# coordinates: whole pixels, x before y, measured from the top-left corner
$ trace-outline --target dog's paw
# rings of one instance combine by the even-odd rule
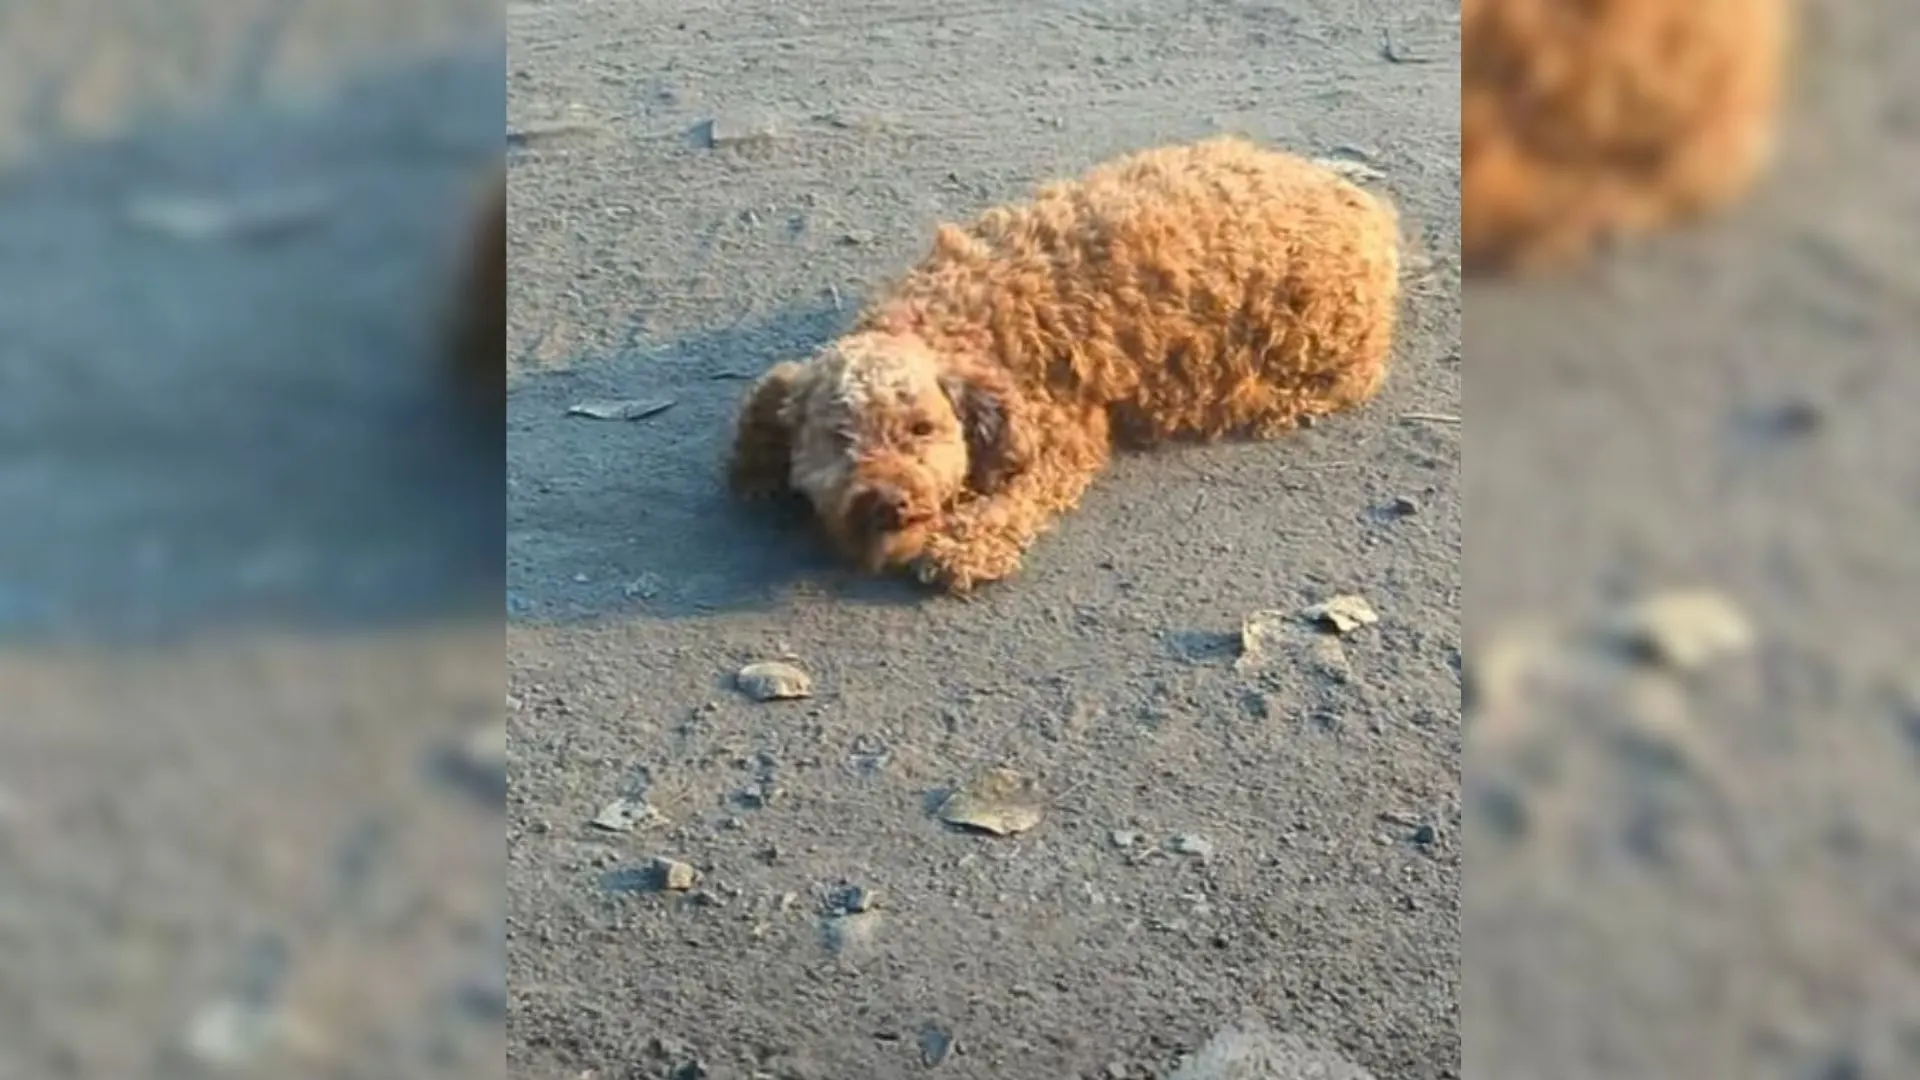
[[[949,564],[943,563],[931,556],[923,555],[912,563],[909,568],[913,576],[921,585],[938,589],[951,595],[964,597],[971,594],[978,583],[971,575]]]
[[[994,542],[975,536],[964,542],[945,536],[932,540],[924,552],[910,564],[913,574],[922,584],[938,588],[952,595],[963,596],[970,594],[979,586],[1011,576],[1019,566],[1020,550],[1012,545]]]

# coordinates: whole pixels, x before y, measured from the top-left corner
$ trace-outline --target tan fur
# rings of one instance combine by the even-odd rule
[[[869,569],[906,568],[957,593],[1013,573],[1029,545],[1059,513],[1073,509],[1116,445],[1142,446],[1170,439],[1277,436],[1305,418],[1347,408],[1373,396],[1385,376],[1398,313],[1398,225],[1392,206],[1319,166],[1232,137],[1138,153],[1100,167],[1081,179],[1046,186],[1029,202],[992,209],[967,226],[941,226],[928,256],[865,311],[851,332],[803,363],[778,364],[749,394],[737,426],[730,480],[740,495],[803,494],[839,548]]]
[[[1573,261],[1611,238],[1651,231],[1723,206],[1746,192],[1771,155],[1790,19],[1788,0],[1464,0],[1462,11],[1462,221],[1464,262],[1473,271],[1537,269]]]
[[[460,386],[485,407],[503,404],[505,393],[507,251],[506,246],[506,178],[504,168],[496,167],[488,175],[470,220],[448,336],[446,360]]]

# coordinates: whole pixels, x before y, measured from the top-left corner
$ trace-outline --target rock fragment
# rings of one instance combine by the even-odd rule
[[[745,665],[736,675],[736,684],[742,692],[754,700],[763,702],[806,698],[812,696],[812,679],[805,671],[789,663],[778,661],[764,661]]]
[[[1722,659],[1748,651],[1755,645],[1756,634],[1740,609],[1724,595],[1707,589],[1687,589],[1664,593],[1632,603],[1616,612],[1602,630],[1606,637],[1639,660],[1677,672],[1690,672]]]
[[[948,824],[1003,836],[1021,833],[1034,828],[1042,819],[1042,808],[1035,783],[1012,769],[995,768],[981,774],[948,796],[940,806],[939,817]]]
[[[650,875],[656,888],[662,891],[684,892],[692,889],[699,880],[699,872],[690,864],[665,856],[656,856],[649,865]]]
[[[1224,1029],[1186,1059],[1168,1080],[1374,1080],[1373,1075],[1342,1055],[1314,1045],[1294,1035],[1269,1032],[1253,1025]]]
[[[653,807],[643,799],[623,797],[603,807],[590,823],[594,828],[609,832],[629,832],[641,826],[654,824],[664,820],[663,816]]]
[[[1340,634],[1346,634],[1358,629],[1378,623],[1379,617],[1368,601],[1362,596],[1350,594],[1333,597],[1303,609],[1300,615],[1308,621]]]

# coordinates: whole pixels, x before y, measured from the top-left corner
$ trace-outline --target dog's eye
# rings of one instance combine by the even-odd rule
[[[932,435],[934,431],[934,426],[931,421],[923,419],[915,422],[910,429],[912,436],[919,438],[924,438]]]

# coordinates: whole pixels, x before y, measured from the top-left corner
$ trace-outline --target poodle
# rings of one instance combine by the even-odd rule
[[[445,342],[445,359],[459,387],[485,408],[503,404],[505,395],[505,335],[507,260],[506,243],[506,178],[504,168],[496,167],[488,173],[467,223],[468,230],[458,274],[458,288],[453,298]]]
[[[1399,227],[1395,207],[1327,168],[1232,136],[1139,152],[1098,167],[1082,178],[1043,186],[1030,201],[989,210],[966,226],[942,225],[926,258],[865,309],[850,331],[806,359],[777,363],[753,385],[739,413],[729,466],[730,487],[739,497],[804,496],[834,547],[869,572],[904,571],[955,594],[1011,576],[1035,538],[1075,505],[1115,448],[1224,437],[1266,438],[1373,397],[1385,378],[1396,325],[1399,290]]]
[[[1574,261],[1612,238],[1648,231],[1722,207],[1744,194],[1771,157],[1791,18],[1788,0],[1464,0],[1462,15],[1462,260],[1471,272],[1541,269]]]

